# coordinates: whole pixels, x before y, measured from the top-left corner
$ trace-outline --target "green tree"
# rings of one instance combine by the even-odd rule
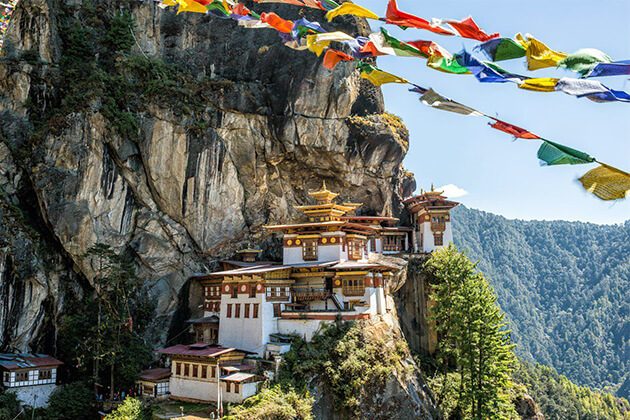
[[[457,393],[455,409],[461,417],[476,419],[499,419],[515,417],[515,413],[509,392],[512,386],[510,378],[515,361],[509,332],[506,328],[503,315],[497,305],[495,294],[483,275],[476,270],[476,265],[452,245],[433,253],[427,264],[435,279],[432,289],[431,298],[434,303],[432,310],[439,338],[438,357],[442,377],[452,370],[456,373]],[[438,399],[453,393],[441,388]],[[450,380],[443,383],[454,382]]]
[[[128,397],[124,401],[118,408],[111,413],[105,416],[105,420],[142,420],[147,418],[146,413],[143,407],[142,403],[139,399],[135,398]]]
[[[81,382],[75,382],[57,388],[50,397],[47,409],[45,411],[45,418],[51,420],[86,420],[95,418],[97,415],[94,400],[94,395],[88,384]]]
[[[13,419],[21,412],[21,408],[20,403],[15,393],[11,392],[2,392],[0,395],[0,419]]]
[[[312,409],[314,401],[313,397],[307,392],[302,394],[297,392],[292,388],[284,388],[280,385],[276,385],[272,387],[263,389],[260,393],[247,399],[243,405],[237,406],[232,409],[226,419],[231,420],[264,420],[268,419],[281,420],[313,420]]]

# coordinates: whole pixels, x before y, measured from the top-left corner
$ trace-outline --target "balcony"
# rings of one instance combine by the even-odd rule
[[[295,302],[307,302],[317,300],[324,300],[328,299],[331,295],[330,291],[329,291],[324,288],[293,288],[293,295]]]
[[[431,228],[432,232],[444,232],[446,229],[446,224],[443,222],[432,222],[431,224]]]

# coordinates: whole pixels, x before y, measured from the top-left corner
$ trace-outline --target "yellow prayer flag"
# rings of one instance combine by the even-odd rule
[[[358,5],[351,3],[346,2],[342,4],[336,8],[331,10],[327,12],[325,16],[328,21],[332,21],[336,17],[342,15],[346,15],[350,14],[355,16],[373,19],[379,19],[379,16],[370,10]]]
[[[555,78],[532,78],[523,80],[521,84],[519,84],[519,88],[529,90],[543,92],[554,92],[559,79]]]
[[[579,179],[580,182],[585,189],[599,198],[606,201],[624,199],[630,191],[630,174],[613,167],[601,163],[598,167],[589,171]]]
[[[159,5],[159,7],[163,8],[175,6],[177,5],[177,2],[174,0],[162,0]]]
[[[529,35],[523,37],[520,33],[516,35],[516,41],[520,43],[526,50],[526,57],[529,70],[535,70],[550,67],[557,67],[559,62],[567,57],[568,54],[552,50],[545,44]]]
[[[325,49],[329,46],[332,41],[340,42],[353,40],[354,38],[347,34],[339,31],[335,32],[314,34],[312,35],[307,35],[306,39],[307,41],[307,48],[318,56],[320,56]]]
[[[391,83],[409,83],[405,79],[390,73],[385,72],[377,69],[375,69],[369,72],[367,71],[361,71],[360,77],[369,80],[373,84],[378,87],[384,84]]]
[[[179,5],[178,9],[177,14],[184,12],[203,13],[203,14],[207,13],[207,8],[203,5],[193,0],[176,0]]]

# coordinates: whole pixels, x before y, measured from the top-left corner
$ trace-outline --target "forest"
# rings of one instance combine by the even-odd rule
[[[461,206],[455,209],[453,218],[454,242],[473,260],[478,262],[478,268],[485,273],[497,294],[499,304],[509,319],[517,354],[522,358],[552,367],[575,383],[609,391],[628,399],[628,357],[630,334],[628,291],[630,284],[630,220],[620,225],[599,225],[578,222],[509,220],[503,217]]]

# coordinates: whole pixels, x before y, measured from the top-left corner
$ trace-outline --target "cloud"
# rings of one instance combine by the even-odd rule
[[[443,191],[445,196],[449,198],[457,198],[462,197],[468,195],[468,192],[462,188],[456,185],[452,184],[448,184],[443,186],[436,188],[437,191]]]

